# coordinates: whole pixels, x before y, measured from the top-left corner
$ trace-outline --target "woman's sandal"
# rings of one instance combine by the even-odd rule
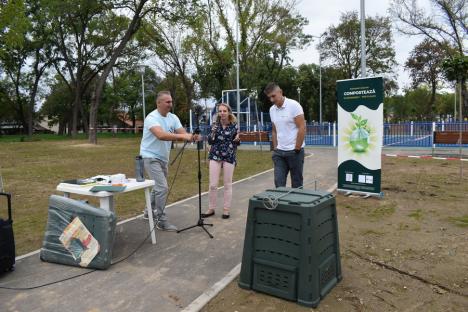
[[[201,216],[203,218],[207,218],[212,216],[215,215],[215,211],[213,210],[209,210],[205,213],[202,213]]]
[[[223,219],[227,219],[230,218],[229,209],[223,209],[222,219],[223,217]]]

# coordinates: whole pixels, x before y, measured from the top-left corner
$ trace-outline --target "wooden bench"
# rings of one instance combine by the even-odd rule
[[[432,155],[434,156],[436,144],[460,144],[460,132],[458,131],[435,131],[433,132],[433,136]],[[464,131],[462,131],[462,144],[468,144],[468,132]]]
[[[459,140],[460,138],[460,132],[458,131],[435,131],[433,135],[433,144],[460,144]],[[468,144],[468,132],[462,132],[462,144]]]
[[[258,131],[248,132],[242,131],[244,132],[239,132],[239,137],[241,142],[270,142],[270,140],[269,135],[267,131]]]

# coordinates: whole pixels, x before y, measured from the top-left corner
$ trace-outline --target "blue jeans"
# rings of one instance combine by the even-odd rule
[[[293,150],[291,151],[275,150],[273,151],[272,158],[274,165],[274,177],[275,187],[282,187],[286,186],[286,181],[289,172],[291,175],[291,187],[295,188],[299,187],[303,185],[303,176],[304,154],[304,150],[302,147],[301,152],[297,153]]]
[[[165,209],[166,200],[168,193],[167,174],[168,176],[168,164],[161,160],[154,158],[144,158],[144,165],[145,169],[151,180],[155,180],[155,184],[151,192],[151,204],[154,218],[161,221],[168,220],[164,211]]]

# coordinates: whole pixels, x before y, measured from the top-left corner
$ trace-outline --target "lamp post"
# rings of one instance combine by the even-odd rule
[[[298,97],[298,101],[300,104],[301,100],[300,98],[301,88],[300,87],[297,88]]]
[[[140,74],[141,72],[142,86],[142,99],[143,117],[143,123],[144,121],[146,116],[145,109],[145,98],[144,81],[144,75],[146,66],[144,65],[140,65],[139,68]]]
[[[238,129],[240,130],[241,119],[240,118],[240,91],[239,72],[239,26],[240,20],[239,22],[240,17],[239,6],[239,0],[237,0],[236,3],[236,87],[237,109]]]
[[[319,36],[311,36],[319,39],[319,124],[322,124],[322,74],[321,55],[321,37],[324,35],[322,34]]]
[[[361,0],[360,3],[361,14],[360,15],[361,21],[360,19],[361,27],[361,77],[364,78],[366,77],[366,56],[365,29],[365,0]]]

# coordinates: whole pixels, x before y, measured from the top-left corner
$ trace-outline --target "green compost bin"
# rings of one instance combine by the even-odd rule
[[[51,195],[49,199],[48,220],[40,256],[41,261],[64,264],[74,266],[83,266],[81,257],[85,255],[87,248],[86,243],[90,241],[90,237],[83,241],[73,237],[70,244],[67,249],[60,239],[65,230],[69,227],[70,223],[77,218],[96,240],[99,244],[99,251],[85,267],[97,269],[106,269],[111,265],[113,244],[115,235],[116,221],[116,216],[114,212],[95,207],[83,202],[61,196]]]
[[[282,187],[268,190],[252,197],[249,201],[249,205],[239,286],[246,289],[251,289],[289,300],[296,301],[300,304],[315,308],[328,292],[342,279],[339,246],[338,229],[335,197],[331,193],[318,191]]]

